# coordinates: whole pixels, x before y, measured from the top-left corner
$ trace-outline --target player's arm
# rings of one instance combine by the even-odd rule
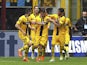
[[[35,30],[35,28],[33,28],[30,24],[32,23],[29,22],[24,23],[29,26],[28,27],[32,30]]]
[[[72,28],[72,24],[69,18],[66,20],[65,26],[69,26],[67,27]]]
[[[42,22],[36,22],[36,24],[41,25],[42,25]]]
[[[60,26],[65,24],[66,19],[67,18],[63,17],[59,19],[58,18],[59,24]]]
[[[25,35],[26,35],[26,32],[21,28],[19,24],[16,24],[15,27],[19,30]]]
[[[54,25],[59,26],[59,25],[56,21],[56,20],[49,18],[48,17],[48,21],[52,22]]]
[[[69,18],[66,18],[65,24],[63,25],[71,27],[71,22]]]
[[[44,22],[41,21],[41,18],[37,18],[36,20],[36,24],[40,25],[44,25]]]
[[[49,21],[48,24],[48,28],[50,28],[51,23]]]
[[[31,17],[33,16],[29,16],[28,19],[28,20],[31,24],[35,24],[37,22]]]
[[[28,27],[32,30],[35,30],[35,28],[33,28],[29,23]]]
[[[15,27],[19,30],[25,35],[26,35],[26,33],[20,26],[21,22],[22,24],[22,19],[20,18],[15,25]]]

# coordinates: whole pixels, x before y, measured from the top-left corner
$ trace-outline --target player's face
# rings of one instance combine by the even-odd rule
[[[61,16],[62,13],[58,10],[58,14],[57,12],[58,16]]]
[[[27,12],[25,15],[28,17],[29,15],[30,17],[31,12]]]
[[[40,13],[42,17],[45,17],[45,13],[42,12]]]
[[[27,15],[30,16],[31,12],[28,12]]]
[[[38,13],[39,12],[39,8],[37,7],[35,7],[34,10],[35,13]]]
[[[87,17],[87,12],[82,12],[82,16],[85,17]]]

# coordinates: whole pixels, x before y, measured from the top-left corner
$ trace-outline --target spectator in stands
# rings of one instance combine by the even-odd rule
[[[87,36],[87,11],[83,11],[82,13],[82,17],[79,19],[78,20],[76,24],[75,25],[75,29],[74,27],[75,31],[78,31],[82,33],[82,35]]]

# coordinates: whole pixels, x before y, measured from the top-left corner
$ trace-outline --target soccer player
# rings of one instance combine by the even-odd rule
[[[54,24],[55,26],[54,25],[53,36],[52,36],[52,47],[51,50],[52,50],[52,57],[51,59],[50,62],[52,62],[55,61],[55,58],[54,58],[54,47],[55,47],[55,45],[60,45],[60,60],[63,60],[63,53],[62,53],[62,50],[64,50],[64,43],[65,43],[65,31],[66,31],[64,24],[66,20],[64,14],[65,13],[63,8],[60,8],[58,9],[58,15],[51,16],[55,21],[56,24]],[[57,24],[57,25],[56,25]]]
[[[31,14],[30,15],[28,18],[28,20],[29,20],[31,24],[30,25],[35,28],[36,28],[36,23],[35,25],[36,21],[37,17],[38,19],[39,13],[39,7],[37,6],[34,7],[34,12]],[[31,30],[30,32],[30,36],[33,44],[32,47],[32,51],[31,58],[34,59],[35,58],[34,55],[35,43],[35,38],[36,34],[35,30]]]
[[[28,24],[27,25],[28,19],[29,14],[30,16],[31,10],[29,9],[28,8],[25,12],[25,14],[19,17],[18,21],[16,22],[15,27],[19,30],[18,33],[19,38],[21,39],[24,44],[24,46],[18,50],[18,53],[19,57],[22,57],[22,51],[25,51],[25,55],[24,56],[23,61],[28,61],[28,52],[29,48],[32,44],[29,38],[28,31],[27,29],[30,28],[31,29],[35,29],[33,28]]]
[[[65,27],[66,28],[65,35],[65,44],[64,48],[65,54],[65,59],[68,59],[69,57],[69,45],[68,47],[71,36],[71,27],[72,25],[70,20],[67,16],[66,18]]]
[[[35,43],[37,47],[38,45],[38,55],[36,59],[36,61],[44,61],[45,49],[45,48],[47,44],[48,36],[48,32],[50,25],[50,23],[48,19],[50,18],[47,16],[47,12],[46,12],[45,8],[42,8],[40,11],[40,16],[36,24],[37,24],[36,31],[36,38],[35,36],[36,43]]]

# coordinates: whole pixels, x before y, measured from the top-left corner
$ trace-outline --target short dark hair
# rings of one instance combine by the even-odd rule
[[[45,8],[41,8],[40,11],[41,12],[46,13],[47,12]]]
[[[82,12],[87,12],[87,10],[83,10]]]
[[[58,9],[60,12],[64,12],[64,8],[60,8]]]
[[[25,10],[25,14],[29,14],[27,13],[31,12],[31,8]]]

